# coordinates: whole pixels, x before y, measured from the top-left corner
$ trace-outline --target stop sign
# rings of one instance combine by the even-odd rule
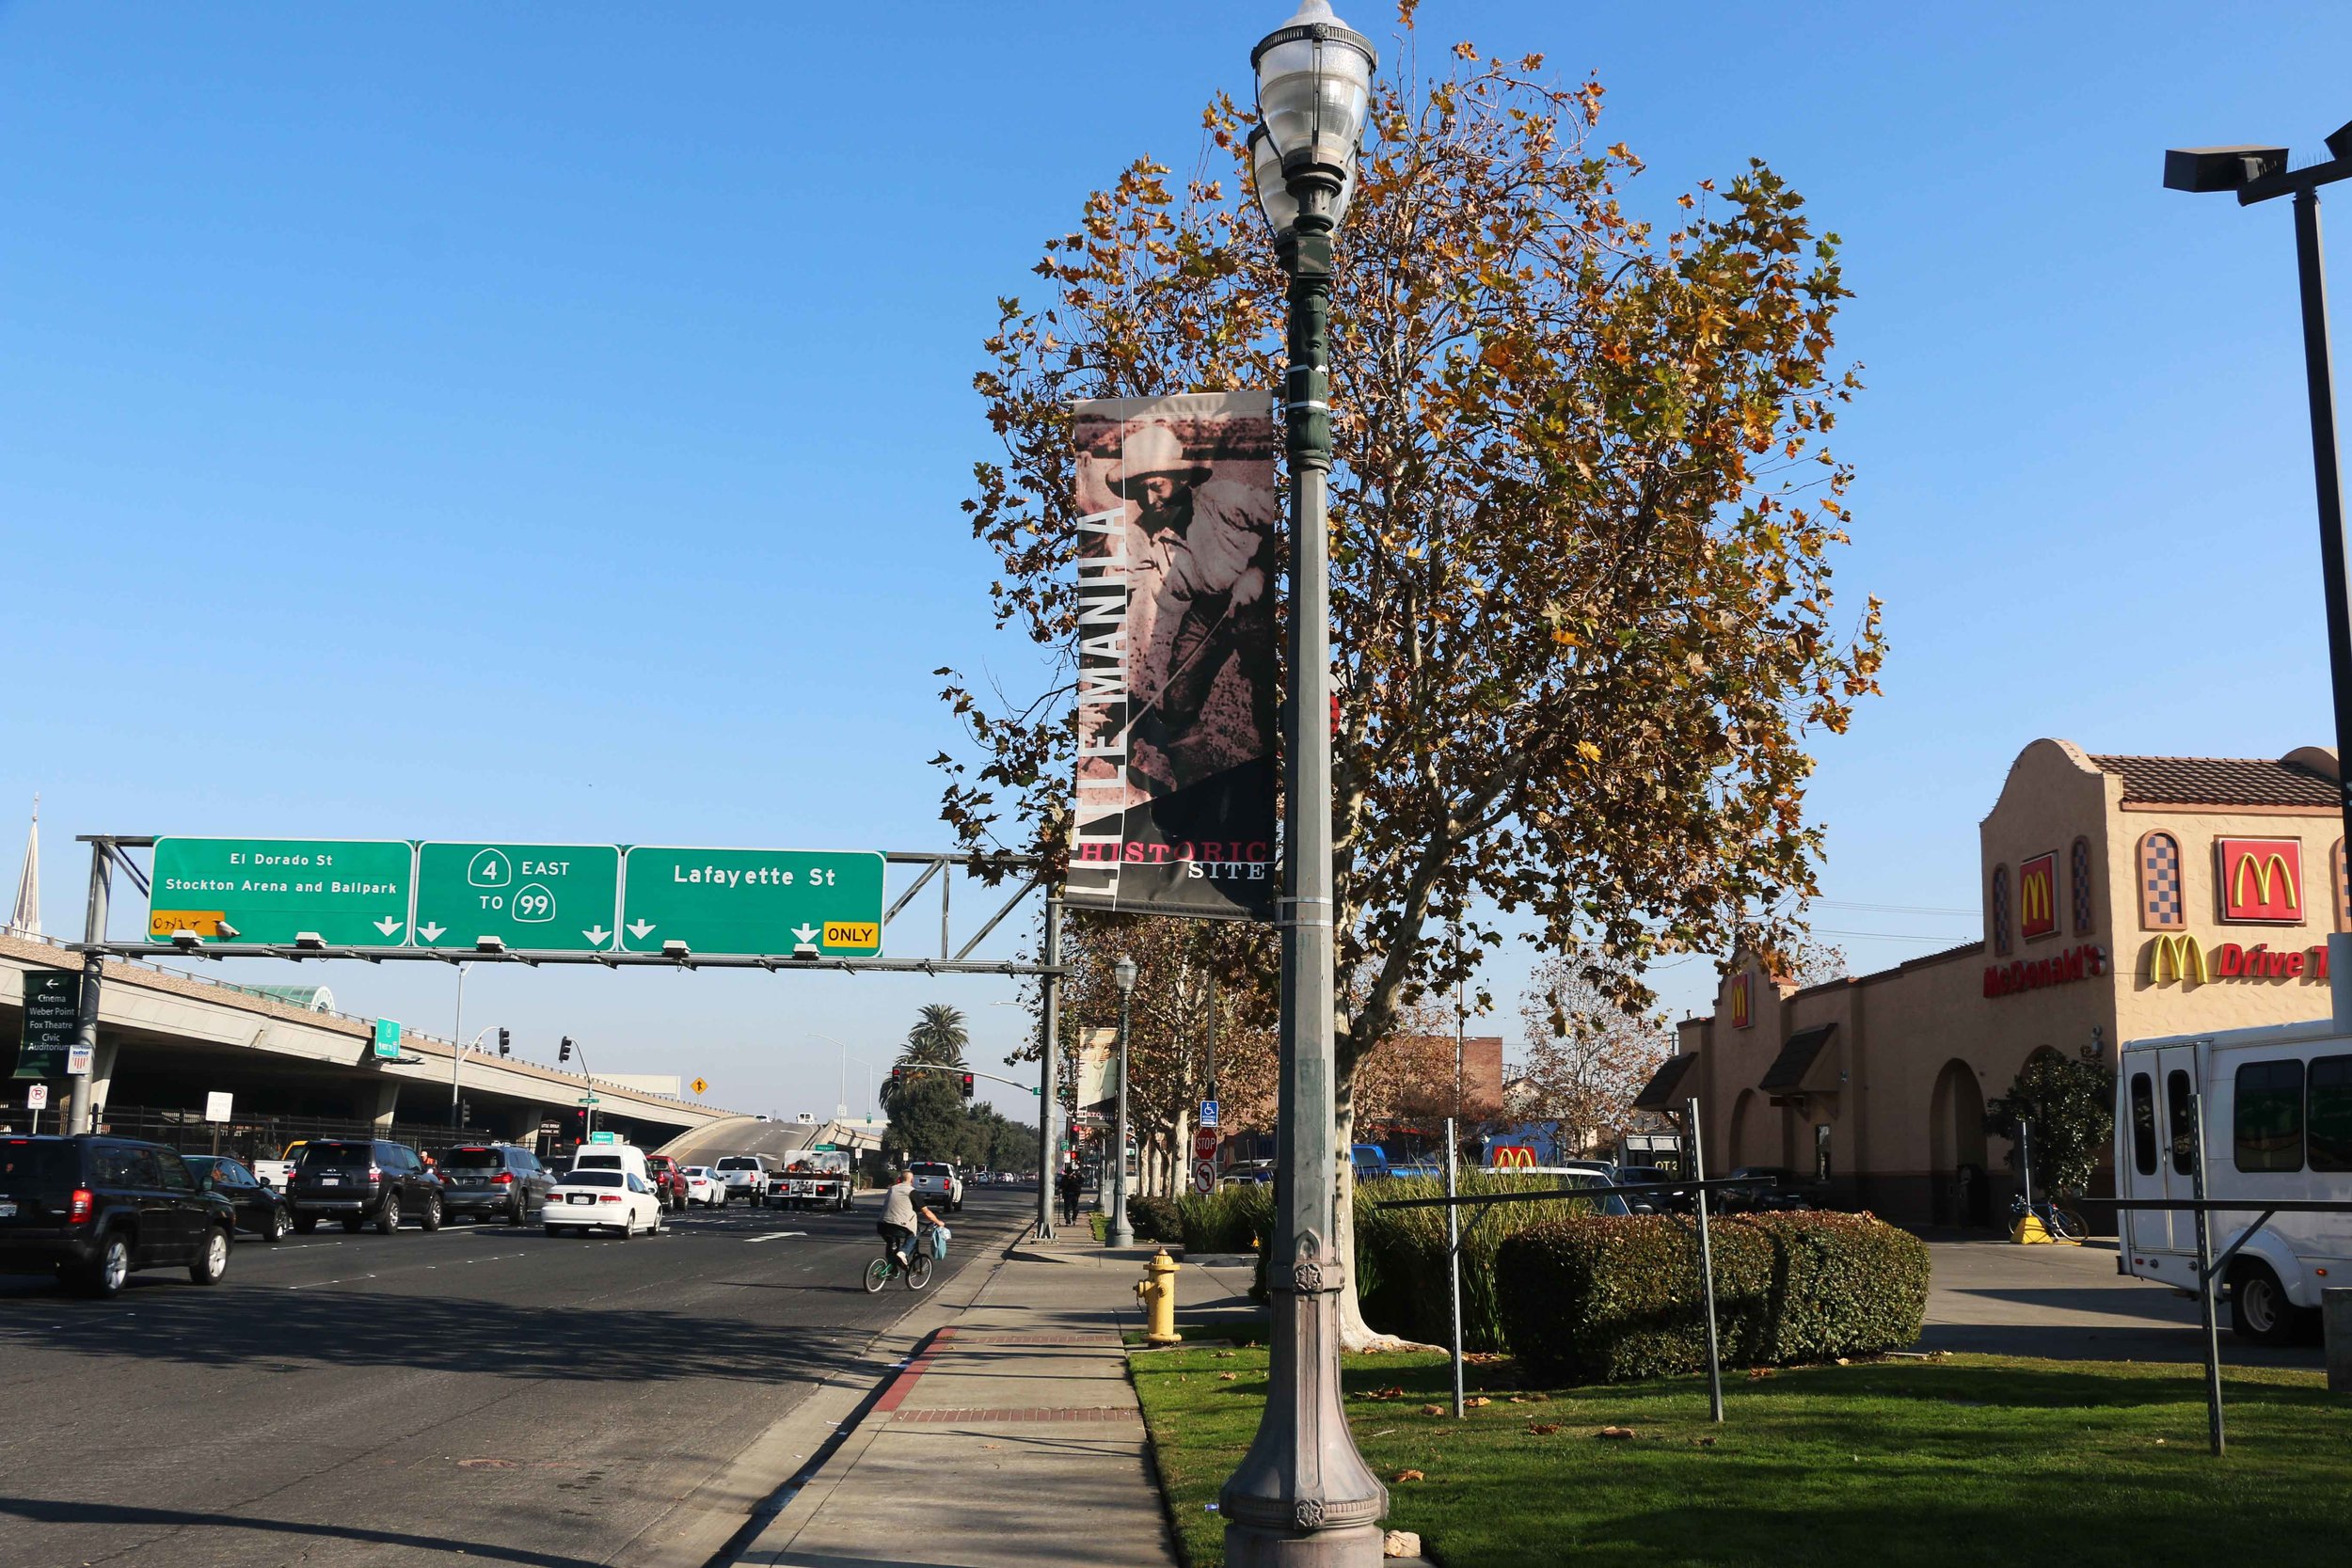
[[[1194,1155],[1197,1160],[1213,1160],[1216,1155],[1218,1141],[1216,1130],[1203,1128],[1196,1131],[1194,1145]]]

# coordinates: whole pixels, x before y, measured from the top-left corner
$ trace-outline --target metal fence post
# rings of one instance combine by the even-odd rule
[[[2196,1216],[2197,1252],[2208,1402],[2210,1449],[2215,1456],[2222,1455],[2226,1447],[2217,1341],[2217,1313],[2209,1211],[2202,1207],[2207,1196],[2203,1104],[2201,1090],[2192,1089],[2189,1099],[2195,1148],[2192,1168],[2193,1195],[2200,1204]],[[2197,1064],[2201,1076],[2204,1066],[2201,1058]]]
[[[1039,1204],[1037,1235],[1041,1239],[1053,1237],[1057,1144],[1056,1122],[1058,1110],[1058,974],[1047,974],[1041,978],[1041,1048]],[[1046,898],[1042,960],[1048,966],[1059,965],[1063,907],[1059,897]]]
[[[1451,1311],[1450,1348],[1454,1418],[1459,1419],[1465,1416],[1464,1368],[1460,1262],[1461,1237],[1458,1207],[1449,1201],[1447,1208]],[[1446,1155],[1445,1179],[1447,1198],[1457,1197],[1457,1155],[1456,1122],[1452,1117],[1445,1119]]]
[[[1703,1294],[1710,1417],[1715,1423],[1722,1424],[1724,1420],[1715,1288],[1713,1279],[1708,1195],[1703,1185],[1694,1188],[1695,1210]],[[1691,1153],[1692,1180],[1703,1184],[1706,1175],[1698,1100],[1694,1097],[1684,1101]]]

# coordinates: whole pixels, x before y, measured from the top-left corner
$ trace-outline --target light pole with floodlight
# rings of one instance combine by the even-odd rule
[[[2242,207],[2292,193],[2312,445],[2316,495],[2342,818],[2348,844],[2352,839],[2352,575],[2348,577],[2317,190],[2322,185],[2352,178],[2352,123],[2325,137],[2331,160],[2290,171],[2284,147],[2243,146],[2168,150],[2163,181],[2167,188],[2193,192],[2233,191]],[[2352,935],[2339,933],[2328,937],[2331,967],[2352,965]],[[2352,1010],[2352,985],[2337,989],[2336,1017],[2343,1022]]]
[[[1334,1247],[1337,1168],[1334,1146],[1334,966],[1327,478],[1333,456],[1327,363],[1332,240],[1354,189],[1357,150],[1367,119],[1375,57],[1368,39],[1338,23],[1325,0],[1301,0],[1298,11],[1253,50],[1260,130],[1249,147],[1258,198],[1289,280],[1288,362],[1283,401],[1291,530],[1288,700],[1284,719],[1285,789],[1276,1216],[1266,1277],[1272,1317],[1268,1396],[1252,1446],[1220,1493],[1228,1564],[1370,1568],[1381,1561],[1386,1493],[1358,1453],[1340,1399],[1340,1297],[1346,1265]]]
[[[1130,956],[1122,955],[1115,963],[1113,971],[1120,996],[1119,1055],[1119,1081],[1112,1157],[1114,1172],[1113,1203],[1106,1233],[1108,1246],[1131,1247],[1134,1239],[1127,1210],[1126,1149],[1128,1135],[1128,1079],[1132,994],[1137,978],[1137,967]]]

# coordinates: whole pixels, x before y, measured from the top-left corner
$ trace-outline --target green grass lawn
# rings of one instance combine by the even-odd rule
[[[1420,1531],[1429,1555],[1452,1568],[1548,1564],[1967,1564],[2118,1565],[2343,1561],[2352,1539],[2352,1403],[2328,1396],[2319,1372],[2233,1369],[2226,1374],[2230,1454],[2209,1457],[2201,1370],[2193,1366],[2058,1362],[1976,1356],[1782,1370],[1764,1380],[1733,1374],[1723,1428],[1708,1421],[1704,1384],[1686,1380],[1536,1393],[1518,1389],[1507,1359],[1470,1367],[1470,1386],[1494,1401],[1459,1422],[1421,1409],[1449,1400],[1443,1357],[1400,1354],[1347,1357],[1348,1413],[1360,1449],[1391,1491],[1390,1527]],[[1193,1568],[1222,1563],[1222,1521],[1210,1506],[1254,1430],[1266,1382],[1264,1352],[1184,1347],[1130,1358],[1184,1551]],[[1606,1425],[1632,1428],[1631,1440],[1599,1439]]]

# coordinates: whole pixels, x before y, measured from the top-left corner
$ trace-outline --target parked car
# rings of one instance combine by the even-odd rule
[[[1627,1195],[1628,1200],[1636,1212],[1692,1212],[1695,1207],[1691,1192],[1672,1185],[1677,1179],[1674,1173],[1661,1167],[1647,1165],[1620,1165],[1618,1169],[1618,1182],[1622,1185],[1655,1183],[1665,1189],[1655,1195]]]
[[[1727,1212],[1809,1211],[1817,1207],[1804,1179],[1787,1167],[1743,1166],[1730,1171],[1729,1178],[1754,1181],[1753,1187],[1724,1189],[1721,1196],[1721,1207]]]
[[[270,1243],[279,1242],[292,1228],[292,1210],[283,1194],[261,1182],[257,1176],[238,1160],[223,1156],[185,1155],[181,1157],[200,1188],[225,1197],[233,1208],[235,1229],[259,1235]]]
[[[177,1151],[153,1144],[104,1135],[10,1135],[0,1137],[0,1272],[50,1269],[68,1286],[100,1298],[116,1296],[133,1271],[184,1266],[196,1285],[216,1285],[226,1273],[236,1219],[228,1198],[203,1190]]]
[[[669,1211],[682,1211],[686,1206],[688,1189],[682,1167],[669,1155],[655,1153],[645,1155],[646,1178]]]
[[[687,1201],[689,1206],[722,1207],[725,1201],[723,1185],[708,1166],[694,1165],[683,1167],[682,1174],[687,1183]]]
[[[764,1203],[767,1195],[768,1174],[767,1166],[759,1157],[751,1155],[724,1156],[715,1163],[714,1170],[724,1185],[724,1200],[742,1198],[756,1206]]]
[[[612,1230],[626,1240],[641,1232],[658,1234],[662,1228],[662,1207],[651,1185],[636,1173],[611,1169],[576,1169],[566,1174],[549,1195],[541,1216],[547,1235],[555,1236],[565,1230],[596,1231]]]
[[[403,1218],[413,1212],[424,1230],[437,1230],[442,1221],[444,1194],[439,1180],[412,1148],[387,1140],[324,1139],[309,1142],[297,1158],[288,1192],[297,1233],[310,1233],[322,1218],[340,1219],[347,1231],[356,1232],[370,1223],[387,1236],[397,1230]]]
[[[556,1179],[531,1149],[515,1144],[465,1144],[443,1150],[438,1160],[443,1212],[450,1217],[471,1215],[479,1219],[501,1219],[509,1225],[524,1225],[536,1216]]]
[[[915,1201],[936,1209],[944,1208],[949,1212],[960,1212],[963,1203],[964,1184],[951,1164],[944,1162],[916,1161],[910,1164]]]

